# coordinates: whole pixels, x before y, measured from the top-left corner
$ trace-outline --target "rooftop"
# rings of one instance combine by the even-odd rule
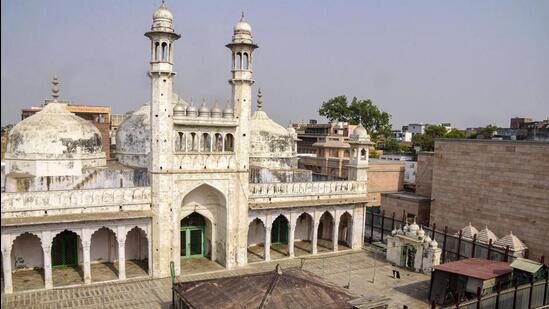
[[[452,273],[482,280],[486,280],[498,277],[512,272],[512,269],[507,262],[503,262],[474,258],[461,260],[447,263],[432,267],[434,270]]]
[[[174,288],[175,292],[192,308],[320,308],[351,308],[349,301],[356,298],[350,291],[333,284],[310,272],[295,268],[282,269],[278,266],[274,271],[198,281],[175,283]]]

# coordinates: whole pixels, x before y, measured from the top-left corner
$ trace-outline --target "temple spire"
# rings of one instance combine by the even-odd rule
[[[257,98],[258,96],[257,101],[257,111],[262,111],[263,105],[262,92],[260,87],[258,90]]]
[[[57,101],[57,100],[59,96],[59,83],[58,78],[56,74],[54,74],[52,80],[51,84],[52,82],[51,94],[53,101]]]

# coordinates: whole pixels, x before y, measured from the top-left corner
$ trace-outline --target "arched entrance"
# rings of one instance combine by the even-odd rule
[[[140,228],[136,226],[127,233],[125,247],[126,269],[126,276],[127,278],[143,276],[148,276],[148,241],[146,233]]]
[[[116,280],[119,276],[118,263],[114,263],[118,261],[118,242],[115,233],[110,229],[106,227],[102,227],[93,233],[91,237],[90,249],[91,263],[91,278],[93,282]]]
[[[327,211],[322,214],[320,219],[318,228],[317,233],[318,245],[317,243],[318,252],[332,251],[332,239],[333,235],[334,221],[332,215]]]
[[[265,251],[264,247],[265,237],[265,226],[259,218],[255,218],[248,226],[248,250],[248,263],[251,263],[265,260]]]
[[[288,243],[288,239],[289,227],[288,220],[283,215],[279,215],[273,222],[271,232],[271,240],[272,244],[286,244]]]
[[[208,220],[200,214],[194,212],[181,220],[180,225],[180,257],[184,259],[187,258],[211,256],[211,243],[208,243],[212,236],[207,237],[207,233],[211,234],[211,224],[207,224]],[[206,225],[210,225],[210,229],[208,229]]]
[[[286,217],[280,214],[272,223],[271,232],[271,247],[270,245],[271,255],[270,253],[272,259],[282,258],[289,255],[288,241],[289,239],[289,223]]]
[[[174,244],[174,259],[180,258],[180,262],[176,267],[176,273],[179,274],[183,273],[188,274],[196,272],[199,270],[203,271],[216,270],[221,268],[218,264],[209,262],[208,260],[218,262],[222,265],[226,264],[225,256],[226,222],[226,200],[224,194],[214,187],[208,184],[202,184],[197,187],[184,196],[178,219],[177,224],[174,228],[178,231]]]
[[[348,248],[341,248],[343,249],[347,249],[352,247],[352,217],[349,213],[345,212],[340,218],[340,220],[338,230],[338,243],[339,247],[344,246]]]
[[[75,232],[65,230],[55,236],[52,242],[51,255],[53,286],[60,286],[78,284],[83,284],[83,271],[81,266],[82,262],[82,246],[80,238]]]
[[[11,254],[12,264],[11,268],[13,272],[12,279],[12,283],[14,291],[20,291],[38,289],[44,288],[44,257],[40,239],[36,235],[29,233],[23,233],[17,237],[13,243]]]
[[[294,252],[295,256],[299,256],[306,255],[312,253],[312,243],[314,228],[314,223],[313,218],[310,214],[306,213],[302,213],[297,219],[294,234],[295,241],[294,246]]]

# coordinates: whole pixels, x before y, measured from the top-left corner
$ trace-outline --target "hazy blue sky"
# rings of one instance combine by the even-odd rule
[[[317,112],[321,102],[338,95],[368,98],[391,114],[394,128],[412,122],[449,122],[462,128],[492,123],[507,127],[511,116],[528,116],[544,120],[549,114],[549,1],[242,1],[195,1],[168,0],[167,5],[175,15],[175,28],[182,36],[175,46],[176,91],[186,99],[226,102],[229,97],[230,53],[224,45],[231,39],[232,28],[243,10],[252,26],[254,38],[260,46],[254,57],[255,96],[257,86],[263,89],[265,108],[272,118],[284,125],[289,122],[320,118]],[[110,105],[116,114],[132,110],[149,100],[149,81],[146,75],[149,57],[149,40],[142,35],[150,28],[152,14],[161,0],[96,0],[90,1],[56,0],[1,1],[1,125],[18,121],[21,108],[40,104],[50,96],[50,76],[57,71],[61,82],[61,96],[77,104]]]

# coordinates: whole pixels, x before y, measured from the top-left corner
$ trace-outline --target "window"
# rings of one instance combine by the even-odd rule
[[[225,137],[225,150],[226,152],[230,152],[234,151],[234,139],[232,134],[228,133]]]
[[[223,150],[223,138],[221,134],[220,133],[216,133],[214,137],[214,151],[217,152],[222,152]]]
[[[188,142],[189,142],[188,147],[189,150],[194,152],[198,151],[198,138],[196,133],[192,132],[191,134],[190,132],[190,138]]]
[[[211,139],[210,134],[206,133],[204,133],[202,134],[201,145],[201,151],[204,152],[211,152]]]

